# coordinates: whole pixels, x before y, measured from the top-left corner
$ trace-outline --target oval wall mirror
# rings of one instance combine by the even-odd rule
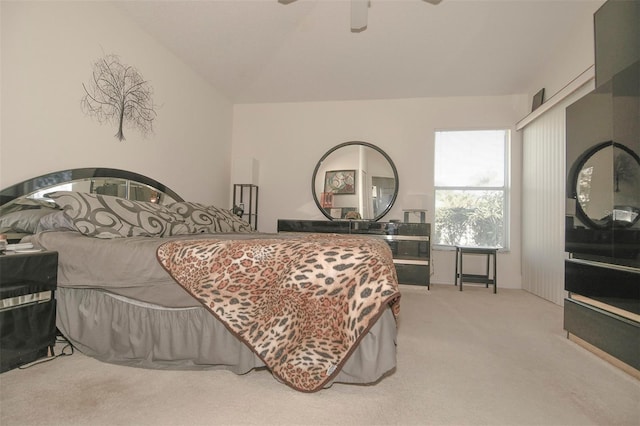
[[[399,182],[397,170],[392,160],[383,150],[370,143],[358,141],[351,141],[337,145],[324,154],[315,167],[312,178],[312,191],[315,202],[322,213],[329,219],[348,219],[377,221],[389,211],[395,202],[398,192]]]
[[[592,228],[603,228],[612,226],[620,228],[630,227],[637,223],[640,216],[640,159],[636,153],[624,145],[614,142],[605,142],[594,147],[585,153],[576,169],[574,180],[574,186],[577,203],[577,213],[582,221]]]

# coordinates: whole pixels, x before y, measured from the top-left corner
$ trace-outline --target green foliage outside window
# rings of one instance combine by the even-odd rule
[[[452,245],[503,247],[504,235],[504,195],[502,191],[482,190],[436,190],[435,244]]]

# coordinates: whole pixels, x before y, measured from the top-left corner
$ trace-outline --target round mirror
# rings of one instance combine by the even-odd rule
[[[636,153],[624,145],[613,142],[608,142],[598,145],[586,152],[580,160],[575,173],[574,185],[577,208],[577,214],[584,223],[593,228],[602,228],[612,226],[620,228],[633,226],[640,217],[640,159]]]
[[[312,190],[315,202],[323,214],[330,219],[359,219],[376,221],[383,217],[391,208],[397,197],[399,182],[396,168],[390,157],[378,147],[369,143],[357,141],[341,143],[329,150],[319,161],[315,168],[312,179]]]

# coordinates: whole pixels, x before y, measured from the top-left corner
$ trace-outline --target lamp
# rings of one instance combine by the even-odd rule
[[[245,184],[259,185],[259,171],[260,165],[258,160],[254,158],[241,158],[234,161],[232,169],[233,171],[232,175],[234,182],[239,182]]]

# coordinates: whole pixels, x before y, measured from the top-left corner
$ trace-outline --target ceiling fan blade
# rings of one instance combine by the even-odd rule
[[[441,3],[443,1],[441,0],[422,0],[433,5],[437,5]]]
[[[296,1],[297,0],[278,0],[279,3],[285,5],[289,4]]]
[[[368,14],[369,0],[351,0],[351,32],[360,32],[365,30],[367,26],[368,18]]]

